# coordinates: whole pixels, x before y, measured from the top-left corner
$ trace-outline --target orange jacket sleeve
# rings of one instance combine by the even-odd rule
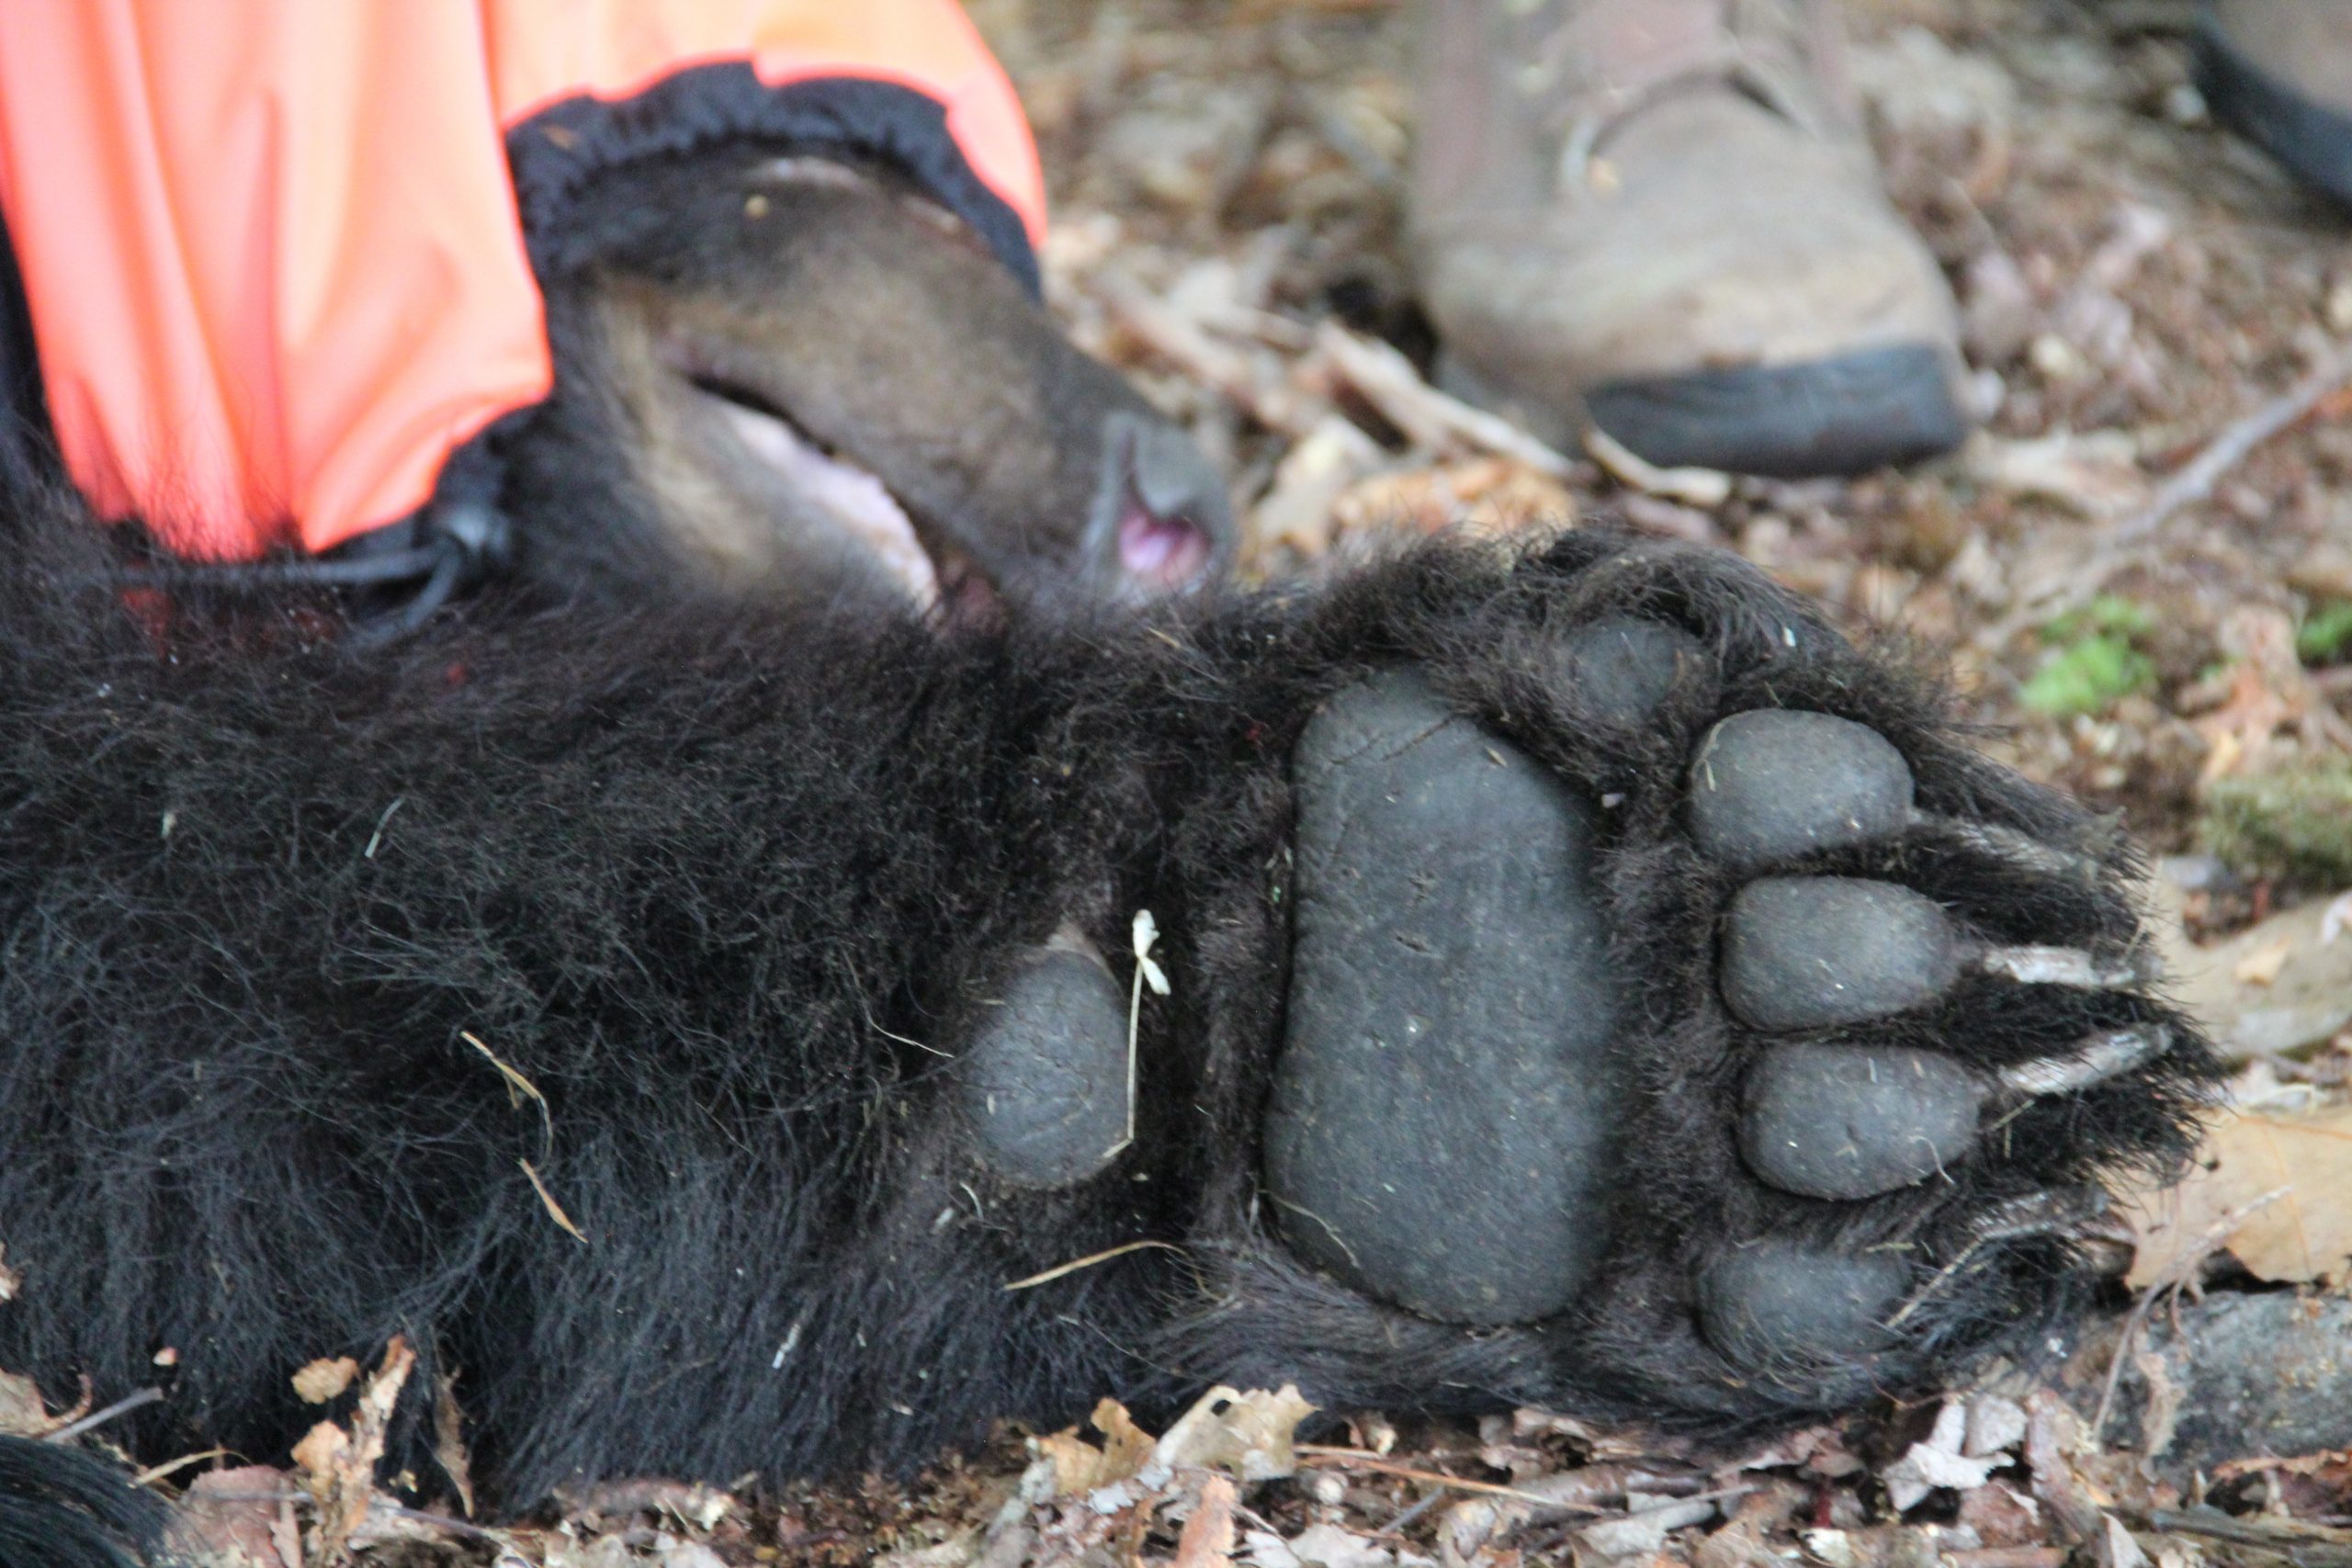
[[[508,174],[503,133],[546,106],[583,94],[622,98],[695,63],[745,60],[769,86],[838,75],[893,82],[936,99],[972,172],[1018,214],[1035,242],[1044,220],[1036,158],[1012,88],[954,0],[9,0],[0,7],[0,202],[17,254],[54,430],[70,475],[102,518],[140,517],[167,547],[200,558],[243,558],[286,545],[319,551],[420,507],[449,454],[496,416],[543,398],[551,379],[540,306]]]

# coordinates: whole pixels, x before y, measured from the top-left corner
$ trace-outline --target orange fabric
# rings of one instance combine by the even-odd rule
[[[242,559],[284,545],[319,551],[416,510],[451,452],[497,415],[544,398],[551,378],[539,299],[526,256],[502,140],[504,130],[554,101],[583,92],[621,98],[684,66],[744,58],[768,85],[833,75],[885,79],[933,96],[973,171],[1041,238],[1045,200],[1035,149],[1012,87],[955,0],[6,0],[0,6],[0,197],[23,276],[56,433],[71,476],[103,518],[138,517],[180,554]]]

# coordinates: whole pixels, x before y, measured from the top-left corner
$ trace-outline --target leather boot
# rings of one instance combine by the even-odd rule
[[[1442,338],[1454,389],[1517,414],[1556,443],[1588,419],[1647,460],[1790,477],[1860,471],[1949,450],[1967,434],[1954,303],[1939,266],[1886,199],[1848,91],[1835,27],[1812,0],[1430,0],[1410,230],[1425,304]]]
[[[2264,147],[2298,178],[2352,206],[2352,0],[2213,0],[2200,18],[2198,40],[2200,87],[2217,118]]]

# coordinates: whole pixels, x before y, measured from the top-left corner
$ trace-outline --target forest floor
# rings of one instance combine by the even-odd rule
[[[1472,1424],[1401,1424],[1363,1413],[1294,1449],[1292,1405],[1251,1393],[1153,1444],[1111,1406],[1088,1434],[1015,1433],[917,1482],[730,1495],[653,1484],[603,1491],[553,1527],[489,1535],[396,1519],[363,1561],[698,1568],[760,1563],[1010,1568],[1018,1563],[1501,1567],[1548,1561],[1644,1568],[1951,1568],[2352,1566],[2352,1303],[2338,1292],[2352,1247],[2352,219],[2300,192],[2264,157],[2211,125],[2189,78],[2188,0],[1849,0],[1856,73],[1893,192],[1953,278],[1985,428],[1960,454],[1905,472],[1803,484],[1646,472],[1495,429],[1430,389],[1431,333],[1414,306],[1397,222],[1412,114],[1410,5],[1404,0],[973,0],[1034,116],[1055,194],[1048,294],[1080,342],[1128,372],[1229,470],[1257,575],[1314,570],[1386,530],[1553,525],[1606,511],[1645,531],[1736,550],[1866,632],[1908,635],[1944,653],[1992,750],[2127,818],[2162,861],[2153,891],[2196,1003],[2240,1069],[2201,1174],[2118,1221],[2109,1314],[2037,1372],[2011,1370],[1937,1405],[1883,1412],[1747,1453],[1703,1454],[1530,1411]]]

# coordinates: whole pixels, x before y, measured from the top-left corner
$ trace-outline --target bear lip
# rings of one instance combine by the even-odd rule
[[[889,580],[921,608],[929,612],[940,604],[942,570],[906,507],[876,475],[811,440],[781,413],[737,389],[693,378],[689,384],[709,403],[721,423],[751,455],[777,473],[794,492],[822,512],[848,537],[864,546]]]
[[[775,473],[843,537],[865,549],[882,575],[923,615],[952,621],[991,618],[1001,602],[998,585],[976,558],[958,545],[936,521],[896,491],[877,474],[805,429],[777,400],[760,388],[715,367],[719,357],[674,337],[657,350],[662,364],[748,456]]]

